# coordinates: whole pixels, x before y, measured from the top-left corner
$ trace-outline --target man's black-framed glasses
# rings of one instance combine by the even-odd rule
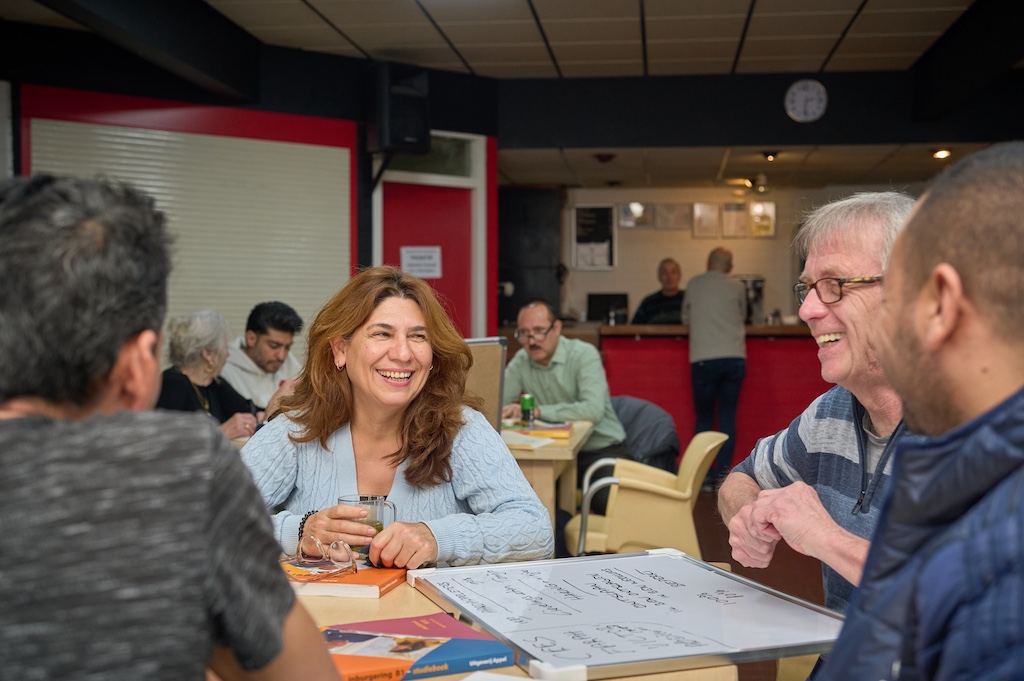
[[[811,290],[815,291],[818,298],[823,304],[833,304],[838,302],[842,299],[844,286],[848,284],[868,284],[881,282],[883,278],[880,274],[879,276],[844,278],[838,278],[830,277],[822,278],[812,283],[798,282],[793,288],[798,305],[802,305]]]
[[[534,339],[542,342],[553,328],[554,322],[545,329],[543,329],[536,327],[532,329],[518,328],[514,331],[514,337],[519,341]]]

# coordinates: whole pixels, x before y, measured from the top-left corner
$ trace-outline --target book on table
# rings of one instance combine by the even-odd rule
[[[314,562],[300,562],[289,559],[281,561],[281,566],[297,594],[306,595],[320,595],[365,598],[378,598],[392,590],[405,581],[407,569],[403,568],[377,568],[361,563],[357,565],[358,569],[356,573],[337,574],[337,567],[329,560]]]
[[[537,437],[541,437],[559,439],[567,439],[571,436],[573,428],[573,422],[552,422],[539,419],[534,419],[533,423],[517,420],[505,420],[502,424],[503,429],[507,429],[520,433]]]
[[[431,615],[332,625],[321,628],[334,663],[344,681],[393,681],[467,672],[510,666],[515,662],[511,649],[485,633],[475,630],[444,612]]]

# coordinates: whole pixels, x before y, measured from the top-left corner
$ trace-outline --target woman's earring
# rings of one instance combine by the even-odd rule
[[[428,371],[432,371],[434,367],[432,366],[434,365],[431,365],[428,370]]]

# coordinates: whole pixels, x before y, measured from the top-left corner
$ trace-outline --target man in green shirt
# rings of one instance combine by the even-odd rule
[[[595,346],[584,341],[561,336],[562,325],[549,302],[540,299],[527,302],[519,312],[515,336],[522,346],[506,367],[502,418],[519,418],[521,414],[518,397],[523,391],[535,397],[535,416],[550,421],[588,420],[594,424],[593,430],[578,458],[578,481],[593,461],[603,457],[633,458],[624,443],[625,431],[612,406],[606,377],[599,352]],[[600,493],[594,498],[593,511],[604,513],[607,495]]]

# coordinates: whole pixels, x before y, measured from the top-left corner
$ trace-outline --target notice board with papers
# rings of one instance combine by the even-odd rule
[[[827,652],[838,635],[843,617],[818,606],[782,593],[690,557],[674,549],[659,549],[641,553],[409,571],[408,580],[443,609],[473,622],[515,650],[517,664],[535,678],[557,681],[578,681],[697,668]]]

